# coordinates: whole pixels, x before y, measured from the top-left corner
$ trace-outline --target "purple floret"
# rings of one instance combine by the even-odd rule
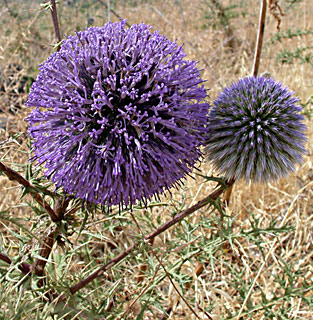
[[[297,105],[298,99],[293,97],[293,93],[281,84],[270,78],[260,77],[245,77],[222,92],[215,101],[209,116],[207,147],[207,159],[227,178],[251,180],[255,182],[266,182],[283,177],[295,170],[295,163],[302,163],[302,156],[305,152],[304,145],[306,141],[304,118],[299,112],[303,109]]]
[[[34,108],[27,119],[29,123],[29,132],[33,140],[35,158],[46,167],[46,176],[52,179],[58,188],[63,187],[66,192],[85,201],[109,206],[118,204],[123,206],[132,205],[138,200],[144,201],[178,184],[185,175],[191,172],[201,154],[200,148],[204,141],[209,104],[202,102],[207,94],[195,62],[186,60],[183,49],[157,32],[151,32],[151,27],[141,23],[125,29],[125,21],[115,23],[108,23],[102,27],[93,27],[69,37],[63,41],[60,51],[52,54],[40,67],[40,72],[29,94],[27,105]]]

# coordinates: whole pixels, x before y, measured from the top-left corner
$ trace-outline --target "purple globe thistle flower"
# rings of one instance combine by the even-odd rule
[[[35,158],[47,168],[45,174],[59,187],[63,187],[66,192],[91,203],[99,203],[103,205],[132,205],[138,200],[144,201],[177,185],[184,176],[192,171],[201,154],[200,148],[204,141],[209,104],[202,102],[206,95],[196,62],[185,60],[184,49],[157,32],[151,32],[151,27],[144,24],[134,25],[127,29],[124,21],[116,23],[108,23],[102,27],[93,27],[69,37],[63,41],[60,51],[52,54],[40,67],[40,72],[29,94],[27,105],[34,108],[28,118],[30,135],[33,139]]]
[[[255,182],[267,182],[285,176],[290,172],[295,170],[294,164],[302,162],[302,154],[306,152],[304,146],[306,139],[304,132],[306,128],[303,122],[304,117],[300,114],[301,107],[297,105],[298,99],[291,97],[293,93],[281,84],[270,78],[260,77],[245,77],[223,91],[215,101],[209,116],[207,147],[207,159],[211,161],[216,169],[228,179],[236,179],[244,178],[247,182],[251,180]]]

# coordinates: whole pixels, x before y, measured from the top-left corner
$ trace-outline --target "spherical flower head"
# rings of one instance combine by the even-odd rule
[[[133,25],[129,28],[125,28],[125,21],[87,29],[65,39],[59,52],[53,53],[40,67],[40,72],[29,94],[27,105],[34,108],[27,119],[29,123],[29,132],[33,140],[35,158],[47,168],[45,174],[59,187],[63,187],[66,192],[85,201],[109,206],[118,204],[124,206],[133,204],[138,200],[144,201],[178,184],[180,180],[193,169],[201,154],[200,148],[204,141],[209,105],[202,100],[207,96],[196,62],[186,60],[182,47],[156,32],[152,32],[151,27],[144,24]]]
[[[223,91],[214,102],[209,116],[208,135],[206,151],[208,160],[212,162],[215,168],[229,179],[239,179],[243,178],[247,181],[260,182],[274,181],[295,170],[295,163],[300,163],[305,150],[304,146],[306,139],[304,134],[306,127],[303,122],[304,117],[300,113],[301,107],[297,105],[298,99],[293,97],[293,93],[281,84],[270,78],[260,77],[245,77]]]

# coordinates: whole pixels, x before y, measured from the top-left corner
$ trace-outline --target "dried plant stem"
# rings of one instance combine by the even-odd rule
[[[42,207],[44,208],[49,215],[52,221],[55,222],[59,220],[59,218],[55,212],[50,206],[41,196],[35,187],[29,183],[26,179],[22,177],[19,173],[8,167],[1,162],[0,163],[0,171],[1,171],[10,179],[8,180],[12,180],[16,181],[23,186],[28,189],[33,196],[35,201]]]
[[[178,214],[170,220],[159,227],[153,232],[143,238],[144,241],[150,241],[154,238],[168,229],[172,226],[181,221],[186,217],[201,208],[210,203],[210,201],[215,200],[225,191],[225,187],[220,187],[209,195],[209,196],[199,201],[198,203],[191,207]],[[140,243],[139,241],[131,246],[126,250],[118,255],[107,263],[98,269],[86,278],[82,280],[73,286],[69,289],[72,294],[74,294],[79,290],[84,287],[99,276],[104,272],[119,262],[131,253],[135,248],[139,247]],[[229,181],[226,186],[229,187],[233,184],[233,181]]]
[[[120,20],[123,20],[116,12],[103,1],[101,0],[96,0],[100,3],[115,16]],[[126,21],[126,26],[130,27],[130,26]]]
[[[265,28],[265,21],[266,13],[267,1],[265,0],[261,0],[260,12],[259,23],[255,52],[252,75],[256,77],[258,75],[260,60],[262,48],[264,32]]]
[[[152,277],[146,285],[141,291],[137,297],[131,302],[123,314],[118,319],[118,320],[122,320],[124,317],[129,311],[132,307],[139,299],[147,290],[152,282],[153,282],[160,268],[162,260],[163,260],[164,256],[164,253],[160,260],[160,263],[158,264]]]
[[[110,0],[107,0],[107,21],[111,21],[111,9]]]
[[[42,276],[44,275],[43,270],[44,265],[41,263],[41,266],[40,263],[32,265],[24,262],[22,262],[18,267],[22,272],[22,273],[26,275],[29,274],[29,275],[33,273],[38,276]],[[1,260],[9,264],[13,263],[12,262],[11,258],[3,253],[0,252],[0,260]],[[40,259],[39,259],[39,261],[44,261]],[[44,264],[47,262],[45,260],[45,262]]]
[[[170,274],[169,274],[167,270],[163,264],[157,256],[156,254],[155,256],[159,263],[162,267],[167,277],[171,283],[173,287],[180,297],[185,303],[192,313],[194,314],[197,319],[201,319],[194,309],[191,306],[186,299],[180,292],[173,281]]]
[[[55,0],[50,0],[51,8],[52,8],[51,13],[52,16],[55,33],[55,37],[57,41],[57,43],[60,43],[62,40],[61,36],[59,23],[58,20],[57,12]],[[58,51],[60,50],[60,46],[59,45],[57,49]]]

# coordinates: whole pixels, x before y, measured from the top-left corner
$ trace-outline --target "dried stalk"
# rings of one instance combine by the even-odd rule
[[[55,0],[50,0],[51,8],[51,12],[54,28],[55,33],[55,37],[57,41],[57,43],[60,43],[62,40],[61,36],[59,23],[58,20],[57,12]],[[58,52],[60,50],[60,46],[58,46],[57,49]]]
[[[252,75],[255,77],[258,75],[260,60],[262,48],[264,32],[265,28],[265,24],[266,10],[267,4],[266,0],[261,0],[260,13],[259,21],[259,25],[255,52]]]
[[[108,6],[105,2],[101,0],[96,0],[101,4],[114,15],[120,20],[124,20],[115,12],[115,10]],[[130,26],[126,21],[126,26],[130,27]]]

